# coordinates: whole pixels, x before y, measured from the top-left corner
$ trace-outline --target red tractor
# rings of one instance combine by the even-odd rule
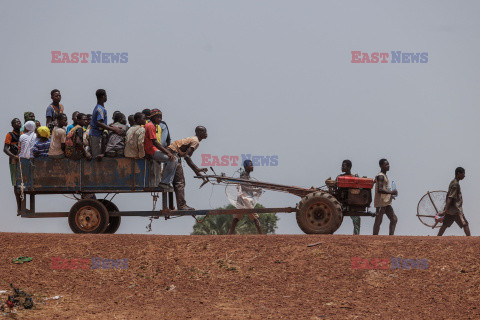
[[[207,175],[205,176],[198,176],[195,178],[203,178],[205,183],[212,179],[216,179],[218,183],[249,185],[265,189],[285,192],[297,195],[302,198],[295,208],[297,224],[304,233],[311,234],[332,234],[340,227],[344,216],[376,216],[368,210],[372,200],[372,189],[374,185],[374,180],[370,178],[351,176],[339,176],[337,180],[327,179],[325,187],[308,189],[294,186],[288,186],[249,180],[240,179],[227,177],[223,175]]]

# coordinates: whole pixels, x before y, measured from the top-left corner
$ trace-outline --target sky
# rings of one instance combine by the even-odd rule
[[[416,215],[417,202],[429,190],[446,190],[457,166],[466,168],[466,178],[461,182],[465,212],[473,235],[480,235],[478,208],[480,204],[478,181],[480,172],[475,164],[480,154],[477,148],[480,91],[478,78],[480,43],[479,1],[238,1],[27,1],[3,2],[0,12],[0,79],[3,135],[11,130],[10,121],[15,117],[23,118],[23,111],[33,111],[43,125],[52,88],[60,88],[65,112],[70,116],[73,111],[91,113],[96,103],[95,90],[103,87],[108,93],[107,109],[110,117],[115,109],[129,115],[146,108],[160,107],[174,140],[192,136],[197,125],[206,125],[209,134],[192,158],[200,166],[203,154],[218,156],[278,156],[278,165],[256,166],[252,176],[261,181],[308,187],[321,187],[326,179],[339,174],[342,160],[351,159],[354,173],[373,178],[379,172],[378,159],[387,158],[392,166],[388,177],[396,182],[399,195],[392,205],[398,217],[396,235],[435,235],[436,231],[421,224]],[[2,205],[0,231],[71,233],[66,218],[23,219],[16,216],[16,204],[9,178],[8,159],[4,154],[4,166],[0,166],[0,185]],[[215,208],[228,204],[224,187],[208,185],[201,188],[190,168],[185,167],[187,204],[198,209]],[[154,221],[151,234],[189,234],[195,221],[190,216],[176,219]],[[121,210],[149,210],[153,207],[150,194],[117,195],[115,202]],[[69,211],[74,201],[59,195],[37,196],[37,211]],[[290,194],[268,191],[258,201],[266,207],[295,206],[300,199]],[[52,51],[90,53],[87,63],[52,63]],[[388,63],[352,63],[352,51],[389,53]],[[123,220],[118,233],[146,233],[147,218],[130,217]],[[301,234],[293,214],[279,214],[277,234]],[[92,63],[91,51],[106,53],[128,53],[127,63]],[[392,63],[392,51],[406,53],[428,53],[427,63]],[[372,234],[373,218],[362,218],[361,234]],[[348,217],[336,233],[351,234],[354,228]],[[214,166],[215,171],[232,175],[240,166]],[[445,235],[463,235],[463,231],[454,224]],[[385,217],[379,234],[388,234],[388,221]]]

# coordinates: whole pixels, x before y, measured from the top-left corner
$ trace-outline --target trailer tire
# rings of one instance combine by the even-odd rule
[[[297,223],[301,230],[307,234],[333,234],[341,225],[343,218],[342,208],[337,199],[330,194],[325,192],[313,192],[302,198],[297,206],[296,217]]]
[[[107,227],[103,233],[110,234],[114,234],[118,229],[121,223],[121,216],[109,216],[109,223]],[[119,212],[119,210],[117,206],[112,202],[108,200],[104,199],[100,199],[99,201],[106,207],[109,212]]]
[[[109,216],[107,208],[98,200],[90,199],[83,199],[76,202],[71,209],[68,218],[69,226],[74,233],[80,233],[95,234],[104,232],[109,223]]]

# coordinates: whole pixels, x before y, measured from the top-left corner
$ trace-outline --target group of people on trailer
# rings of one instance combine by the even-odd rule
[[[182,157],[197,176],[208,169],[196,167],[191,158],[194,151],[198,148],[200,141],[207,138],[207,129],[198,125],[193,136],[171,142],[169,129],[159,109],[147,109],[128,116],[128,125],[126,116],[118,110],[113,113],[112,123],[108,124],[106,107],[107,95],[105,89],[97,89],[96,94],[97,102],[91,115],[75,111],[72,115],[72,124],[68,125],[68,119],[61,101],[61,92],[55,88],[51,93],[52,102],[46,108],[46,125],[42,126],[33,112],[24,112],[24,125],[17,117],[11,121],[12,131],[6,134],[4,151],[9,157],[12,185],[16,183],[16,163],[21,158],[28,159],[46,157],[57,159],[68,158],[73,160],[86,159],[95,159],[100,161],[103,157],[125,157],[138,159],[147,158],[166,164],[159,187],[167,189],[173,184],[178,210],[194,210],[185,203],[185,180],[181,161]],[[393,196],[397,195],[397,191],[391,189],[387,174],[390,168],[389,162],[382,158],[379,162],[381,172],[376,176],[374,204],[376,212],[373,234],[378,235],[384,214],[390,219],[389,234],[394,235],[397,218],[391,205]],[[459,166],[455,171],[455,177],[449,185],[445,208],[437,215],[436,220],[443,223],[438,233],[440,237],[454,221],[465,231],[466,235],[470,235],[470,230],[462,208],[463,200],[459,182],[465,178],[465,170]],[[352,161],[344,160],[341,168],[344,175],[351,175]],[[249,179],[249,175],[253,170],[253,165],[248,160],[245,164],[244,178]],[[355,235],[360,233],[360,217],[352,217]],[[262,232],[257,214],[249,214],[260,234]],[[241,218],[241,214],[234,217],[230,232],[234,232],[237,223]],[[17,203],[20,207],[19,191],[16,190]]]
[[[97,102],[91,114],[85,114],[75,110],[72,115],[72,124],[68,125],[68,119],[61,101],[61,93],[57,88],[51,91],[51,101],[46,110],[46,125],[42,126],[33,112],[25,112],[23,125],[17,117],[10,122],[13,130],[6,135],[4,147],[4,153],[9,156],[12,183],[15,187],[16,173],[16,163],[21,158],[28,159],[46,157],[57,159],[66,158],[74,160],[84,159],[101,161],[103,157],[124,157],[138,159],[146,158],[166,164],[158,187],[169,190],[173,184],[178,210],[195,210],[186,204],[185,197],[185,180],[181,161],[182,157],[197,176],[208,169],[197,167],[191,158],[194,151],[198,148],[200,141],[207,138],[207,129],[201,125],[195,128],[195,135],[171,142],[169,129],[159,109],[145,109],[128,117],[128,125],[126,116],[121,111],[115,111],[112,118],[113,122],[108,125],[107,111],[105,105],[107,101],[107,92],[103,89],[97,89],[96,94]]]
[[[394,235],[395,229],[398,219],[393,209],[392,204],[393,197],[398,195],[398,191],[392,188],[387,173],[390,169],[390,165],[387,159],[379,159],[380,171],[375,178],[374,206],[376,209],[375,220],[373,230],[373,235],[378,235],[384,214],[390,219],[389,230],[389,235]],[[455,221],[459,227],[464,229],[465,234],[469,236],[471,235],[468,222],[464,215],[463,208],[463,198],[459,182],[465,178],[465,169],[458,166],[455,170],[455,177],[450,183],[448,188],[445,205],[442,211],[437,214],[435,218],[436,223],[432,228],[441,222],[442,224],[437,236],[442,236],[448,227],[450,227]],[[351,175],[352,163],[350,160],[343,160],[341,168],[342,174],[339,176]],[[354,235],[360,234],[360,225],[361,219],[357,216],[351,216],[354,227]]]

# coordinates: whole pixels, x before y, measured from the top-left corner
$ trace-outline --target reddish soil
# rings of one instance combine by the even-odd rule
[[[247,236],[179,236],[123,235],[27,234],[1,233],[0,264],[0,290],[8,290],[10,282],[33,296],[35,307],[28,310],[18,307],[16,313],[7,317],[35,319],[480,319],[480,273],[480,238],[450,237],[326,236],[291,235]],[[395,257],[428,260],[428,269],[391,269],[390,263],[387,269],[352,269],[352,257],[388,259]],[[52,269],[52,257],[59,257],[70,260],[97,257],[108,259],[128,259],[128,269],[91,269],[91,263],[84,269]],[[34,261],[15,265],[10,261],[17,256],[32,256]],[[44,300],[57,295],[63,296],[57,300]],[[1,299],[6,301],[6,294],[1,294]]]

